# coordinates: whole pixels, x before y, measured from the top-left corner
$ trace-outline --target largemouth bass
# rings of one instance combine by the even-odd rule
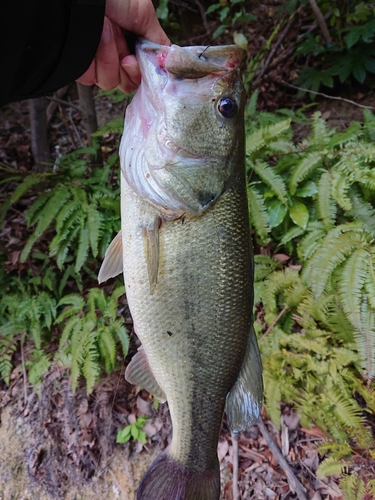
[[[121,207],[122,231],[109,246],[99,276],[101,282],[124,271],[126,293],[136,332],[143,345],[128,365],[125,376],[127,380],[146,389],[162,402],[168,401],[173,427],[171,446],[156,459],[144,477],[137,493],[138,500],[218,500],[220,495],[220,478],[217,445],[225,403],[230,427],[235,431],[246,429],[257,421],[262,403],[261,363],[256,339],[252,328],[253,276],[244,163],[244,93],[238,68],[244,53],[238,46],[208,47],[166,47],[143,41],[135,48],[142,75],[142,83],[127,110],[123,137],[120,148],[121,170]]]

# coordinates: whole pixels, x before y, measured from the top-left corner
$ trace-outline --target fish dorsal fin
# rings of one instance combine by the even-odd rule
[[[140,386],[148,391],[162,403],[166,402],[166,397],[163,390],[161,389],[152,372],[143,346],[141,346],[131,360],[125,371],[125,378],[129,383]]]
[[[229,425],[233,432],[243,431],[255,424],[259,417],[262,406],[263,394],[262,365],[258,346],[253,326],[250,331],[244,360],[242,364],[239,376],[235,384],[227,397],[226,406],[226,411]]]
[[[153,224],[149,226],[143,228],[143,233],[144,245],[146,257],[149,280],[150,286],[150,291],[152,295],[155,290],[157,282],[158,275],[159,261],[159,226],[161,221],[160,217],[155,217]]]
[[[99,284],[123,272],[123,255],[122,234],[121,229],[112,241],[105,253],[104,260],[99,271],[98,278]]]

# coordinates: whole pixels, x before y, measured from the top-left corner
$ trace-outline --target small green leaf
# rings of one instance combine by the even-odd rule
[[[318,192],[318,189],[314,181],[307,181],[298,188],[296,190],[296,195],[303,198],[312,196]]]
[[[309,214],[306,206],[302,203],[298,201],[294,201],[290,207],[289,208],[289,213],[291,218],[295,224],[304,229],[306,229],[309,218]]]
[[[271,202],[267,207],[269,218],[269,226],[272,228],[279,226],[284,219],[288,209],[287,209],[286,205],[282,204],[279,200],[275,199],[271,201]]]

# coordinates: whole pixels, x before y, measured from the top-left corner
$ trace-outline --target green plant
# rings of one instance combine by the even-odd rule
[[[134,423],[127,426],[121,430],[117,433],[116,442],[122,444],[128,442],[132,438],[135,440],[137,440],[143,444],[146,443],[146,433],[142,430],[146,423],[149,417],[138,417]]]
[[[79,376],[83,374],[86,380],[87,393],[91,392],[100,374],[102,366],[108,374],[115,368],[117,352],[116,341],[120,341],[123,357],[127,355],[129,340],[122,318],[117,318],[118,298],[125,292],[122,285],[108,297],[103,290],[96,288],[89,290],[86,301],[81,295],[71,294],[64,296],[57,306],[66,306],[56,319],[56,324],[61,325],[62,329],[58,350],[55,355],[55,361],[59,361],[71,368],[72,386],[74,392],[76,388]]]
[[[343,83],[352,77],[360,83],[364,83],[368,75],[375,73],[375,49],[374,45],[375,29],[375,14],[372,3],[368,1],[356,2],[347,2],[344,6],[343,2],[333,2],[320,1],[318,4],[323,15],[327,15],[330,19],[327,27],[331,40],[319,33],[314,35],[309,33],[303,41],[299,43],[294,55],[299,59],[312,58],[313,65],[309,64],[301,69],[295,82],[303,88],[318,91],[321,85],[333,88],[335,76]]]
[[[215,12],[219,15],[219,19],[221,24],[217,27],[212,36],[214,39],[220,36],[224,31],[230,27],[234,27],[236,22],[244,22],[249,21],[256,20],[256,17],[252,14],[246,12],[246,4],[245,0],[220,0],[220,2],[213,4],[209,6],[206,12],[207,15]]]
[[[255,302],[262,311],[261,322],[255,324],[259,336],[264,368],[266,407],[276,425],[280,420],[280,402],[285,401],[294,405],[301,417],[301,423],[306,426],[315,423],[332,439],[321,447],[320,452],[328,454],[327,470],[340,471],[348,464],[347,459],[353,452],[353,443],[363,449],[370,449],[375,445],[363,411],[375,412],[372,380],[375,374],[375,255],[373,243],[375,238],[375,150],[373,144],[374,116],[366,110],[363,123],[354,122],[344,131],[329,130],[318,113],[311,120],[311,134],[299,143],[293,143],[290,121],[285,121],[280,114],[260,126],[253,108],[247,128],[247,164],[250,216],[258,244],[272,244],[271,250],[287,252],[291,266],[283,269],[277,261],[265,255],[255,255]],[[362,405],[352,396],[359,393],[363,399]]]
[[[58,169],[44,174],[30,174],[16,189],[11,199],[12,203],[16,203],[28,190],[38,188],[43,193],[38,196],[25,214],[25,219],[29,226],[35,226],[33,231],[22,251],[20,259],[23,263],[28,257],[34,245],[54,225],[55,236],[49,241],[50,255],[56,258],[57,265],[61,269],[71,262],[71,258],[74,257],[74,272],[78,273],[86,263],[90,251],[93,257],[103,255],[112,237],[119,229],[119,189],[109,185],[113,174],[113,167],[117,160],[117,155],[110,157],[104,167],[89,167],[83,155],[94,154],[95,150],[87,148],[69,154],[62,158]],[[104,132],[100,131],[96,135]]]

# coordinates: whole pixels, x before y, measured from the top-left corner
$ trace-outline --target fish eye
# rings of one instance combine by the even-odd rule
[[[219,99],[217,106],[217,108],[219,112],[223,117],[228,118],[232,118],[237,112],[238,108],[236,100],[231,97],[227,96]]]

